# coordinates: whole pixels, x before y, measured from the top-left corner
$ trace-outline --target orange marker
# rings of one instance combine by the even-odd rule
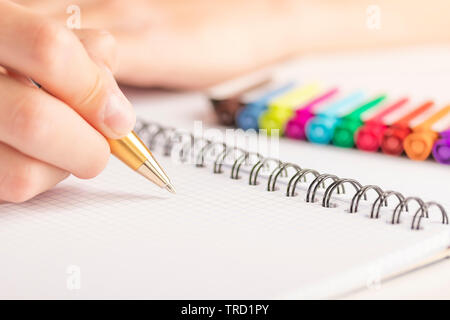
[[[430,156],[433,146],[435,142],[438,138],[439,134],[432,129],[433,125],[441,119],[450,113],[450,105],[449,105],[435,113],[430,117],[426,120],[417,126],[412,129],[412,133],[406,137],[403,144],[405,152],[410,159],[415,160],[421,161],[425,160]]]
[[[404,152],[403,143],[404,139],[411,133],[410,124],[411,121],[432,107],[434,103],[431,101],[427,101],[404,116],[395,122],[383,132],[381,144],[381,148],[383,152],[387,154],[392,155],[400,156]]]

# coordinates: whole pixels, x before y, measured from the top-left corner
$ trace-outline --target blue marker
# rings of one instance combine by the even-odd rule
[[[361,103],[365,96],[363,92],[359,91],[353,93],[346,97],[331,104],[324,110],[320,112],[314,117],[309,120],[306,125],[306,136],[310,142],[320,144],[326,144],[330,143],[333,137],[335,129],[339,122],[341,115],[355,107]]]
[[[294,82],[291,82],[275,89],[263,93],[258,97],[250,102],[243,108],[238,113],[236,117],[236,123],[238,127],[244,130],[251,129],[258,130],[258,120],[260,116],[263,112],[267,110],[270,101],[287,92],[293,88],[295,84]]]

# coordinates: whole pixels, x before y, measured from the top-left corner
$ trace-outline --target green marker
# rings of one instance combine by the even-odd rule
[[[353,111],[342,118],[336,128],[334,134],[332,141],[334,145],[341,147],[348,148],[352,148],[355,143],[354,136],[358,129],[363,125],[362,114],[367,111],[376,106],[386,99],[387,95],[381,95],[377,97],[362,105]]]

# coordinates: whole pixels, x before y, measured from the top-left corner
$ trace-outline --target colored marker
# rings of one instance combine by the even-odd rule
[[[208,89],[207,95],[212,105],[221,124],[226,125],[233,125],[234,123],[236,114],[242,106],[240,102],[240,97],[245,93],[262,86],[272,81],[272,75],[267,71],[263,70],[248,75],[233,79],[215,86]]]
[[[356,133],[356,145],[358,149],[366,151],[373,152],[377,151],[380,147],[384,131],[389,127],[385,123],[385,118],[393,112],[404,106],[408,102],[409,98],[402,98],[369,119],[365,123]]]
[[[448,131],[441,132],[439,141],[438,139],[433,147],[432,153],[434,158],[440,163],[448,165],[450,165],[450,130],[446,130]]]
[[[444,117],[450,113],[450,105],[440,110],[434,114],[429,118],[417,126],[412,129],[412,133],[406,137],[403,143],[404,148],[407,155],[410,159],[420,161],[426,160],[430,156],[434,144],[440,135],[432,129],[433,125]]]
[[[260,129],[266,129],[269,135],[276,132],[282,135],[284,131],[285,124],[292,116],[294,112],[294,108],[307,102],[315,97],[320,91],[320,87],[314,83],[304,86],[303,86],[286,93],[280,97],[270,102],[268,110],[263,113],[259,119],[258,123]]]
[[[404,116],[395,122],[383,132],[381,144],[381,150],[386,154],[400,156],[403,152],[403,142],[406,137],[412,132],[409,126],[411,121],[432,107],[434,103],[431,101],[427,101]]]
[[[354,139],[356,131],[363,125],[362,114],[375,107],[379,104],[386,99],[386,95],[381,95],[377,97],[362,105],[341,119],[336,126],[332,140],[333,144],[340,147],[348,148],[352,148],[355,144]]]
[[[338,88],[333,88],[322,95],[316,98],[309,102],[304,106],[296,110],[294,117],[290,119],[286,125],[285,131],[285,135],[291,138],[296,139],[306,139],[305,129],[307,121],[313,117],[314,117],[313,109],[328,101],[338,93]]]
[[[334,132],[334,130],[338,122],[341,115],[346,113],[350,110],[354,109],[354,107],[362,102],[364,98],[364,93],[360,91],[351,94],[342,99],[332,103],[324,110],[320,112],[306,123],[306,128],[305,132],[308,140],[314,143],[321,144],[328,144],[332,139]]]
[[[291,90],[295,86],[294,82],[292,82],[280,86],[280,87],[273,89],[261,94],[259,97],[249,98],[250,102],[246,103],[244,95],[242,101],[240,102],[245,104],[245,107],[238,111],[236,117],[236,125],[240,128],[246,130],[251,129],[258,130],[258,120],[261,114],[266,111],[270,102],[278,97]]]

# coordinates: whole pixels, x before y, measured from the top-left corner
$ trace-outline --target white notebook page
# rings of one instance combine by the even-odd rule
[[[369,219],[367,210],[353,215],[345,211],[349,205],[328,209],[322,208],[319,203],[309,204],[304,201],[305,188],[299,188],[297,197],[288,198],[283,194],[284,186],[280,184],[280,191],[267,192],[262,180],[260,186],[248,186],[243,172],[241,180],[230,180],[228,173],[212,175],[211,168],[196,168],[191,165],[177,164],[159,155],[161,163],[171,177],[178,192],[175,196],[155,187],[143,178],[135,174],[116,159],[112,159],[106,171],[92,181],[82,181],[72,178],[50,191],[26,203],[19,205],[8,204],[0,206],[0,260],[0,298],[276,298],[329,297],[376,282],[377,278],[408,266],[448,246],[448,227],[435,222],[423,221],[424,230],[410,231],[408,214],[403,215],[402,224],[394,226],[386,223],[390,216],[386,211],[379,220]],[[71,290],[72,272],[74,267],[80,272],[80,290]]]

